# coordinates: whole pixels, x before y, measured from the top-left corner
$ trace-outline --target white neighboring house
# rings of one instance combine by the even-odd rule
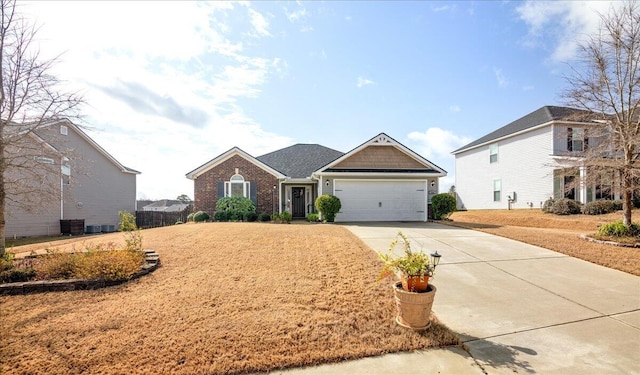
[[[551,197],[559,198],[564,197],[577,200],[583,203],[600,199],[619,199],[619,191],[611,184],[607,185],[589,186],[579,182],[586,177],[587,169],[583,167],[574,168],[571,173],[563,172],[563,168],[572,167],[580,158],[581,152],[591,145],[596,145],[597,139],[589,138],[589,129],[594,123],[581,120],[574,121],[576,113],[585,113],[576,109],[554,106],[545,106],[452,152],[455,157],[455,184],[458,210],[524,208],[540,208],[545,200]]]
[[[186,209],[190,205],[187,203],[183,203],[177,200],[173,200],[163,199],[144,206],[141,211],[171,212],[180,212]]]
[[[50,235],[59,235],[61,231],[61,220],[84,220],[85,231],[91,233],[117,230],[120,219],[118,211],[136,212],[136,176],[139,172],[124,166],[69,120],[63,119],[47,124],[30,133],[31,141],[43,144],[40,149],[47,150],[51,157],[40,158],[47,164],[51,164],[50,175],[41,177],[51,186],[46,187],[47,191],[53,192],[61,198],[56,201],[45,200],[32,212],[7,198],[6,205],[6,223],[5,232],[6,238],[11,238]],[[71,158],[55,156],[66,153],[70,151]],[[14,172],[12,176],[17,176],[20,172]]]

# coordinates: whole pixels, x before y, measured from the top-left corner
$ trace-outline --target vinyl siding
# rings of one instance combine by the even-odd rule
[[[63,185],[64,199],[61,212],[61,201],[49,202],[38,209],[38,213],[25,212],[9,205],[10,214],[7,218],[6,233],[7,238],[46,235],[56,235],[60,233],[59,219],[85,219],[85,225],[118,225],[119,221],[118,211],[135,212],[136,181],[136,175],[132,173],[125,173],[77,133],[74,128],[68,127],[68,136],[61,136],[59,132],[59,125],[53,125],[49,128],[37,131],[40,136],[59,150],[66,149],[74,149],[69,162],[71,168],[70,185]],[[54,182],[59,190],[60,183],[59,164]],[[81,209],[77,205],[78,201],[83,203]]]
[[[489,162],[489,145],[483,146],[460,153],[455,156],[456,180],[455,184],[458,197],[458,209],[508,209],[508,204],[507,196],[516,193],[517,200],[512,204],[512,208],[539,208],[543,202],[553,195],[553,161],[551,157],[554,144],[552,126],[547,126],[497,142],[498,146],[498,160],[495,164]],[[498,203],[493,201],[493,180],[501,180],[501,199]]]
[[[131,173],[125,173],[102,154],[70,128],[67,141],[75,146],[77,155],[82,155],[81,160],[71,160],[71,184],[63,187],[69,188],[69,195],[64,204],[63,219],[85,219],[85,225],[118,225],[119,221],[118,211],[123,211],[135,213],[136,175]],[[82,202],[82,207],[78,208],[78,202]]]

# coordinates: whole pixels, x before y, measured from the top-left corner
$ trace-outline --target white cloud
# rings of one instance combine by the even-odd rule
[[[375,82],[369,79],[359,76],[357,80],[356,86],[359,88],[370,85],[374,85],[375,83]]]
[[[289,11],[286,7],[284,8],[285,14],[288,20],[293,23],[306,20],[310,15],[310,13],[301,4],[297,4],[300,6],[300,9],[293,11]]]
[[[624,2],[618,1],[535,1],[530,0],[517,7],[516,11],[520,17],[529,27],[529,33],[524,41],[525,45],[532,47],[542,46],[553,51],[549,59],[555,62],[565,62],[575,58],[579,42],[584,40],[586,36],[599,30],[600,14],[606,14],[611,7],[621,6]],[[550,39],[552,45],[544,46],[545,41]]]
[[[461,111],[461,107],[458,105],[452,105],[449,107],[449,111],[455,113],[457,113]]]
[[[271,36],[271,33],[269,31],[269,23],[265,17],[260,13],[250,8],[248,9],[251,21],[251,22],[256,32],[259,36]]]
[[[445,158],[451,158],[451,152],[464,145],[471,142],[470,138],[456,135],[450,131],[436,127],[432,127],[423,132],[419,132],[415,131],[410,133],[408,137],[415,145],[417,151],[422,155],[428,158],[432,157]]]
[[[502,69],[494,67],[493,70],[499,87],[502,88],[506,87],[508,84],[508,82],[505,76],[502,71]]]
[[[288,63],[277,56],[255,56],[246,51],[243,41],[245,36],[263,37],[270,36],[268,18],[252,9],[250,3],[242,6],[227,2],[156,2],[38,2],[24,2],[21,11],[42,26],[39,34],[41,51],[44,57],[50,57],[66,51],[53,73],[68,82],[71,90],[82,91],[88,103],[84,112],[88,125],[100,130],[89,135],[124,165],[142,172],[138,177],[138,195],[154,199],[173,198],[182,193],[193,196],[193,183],[185,178],[186,173],[235,145],[256,156],[291,144],[290,138],[265,131],[240,105],[241,99],[258,97],[273,74],[287,74]]]

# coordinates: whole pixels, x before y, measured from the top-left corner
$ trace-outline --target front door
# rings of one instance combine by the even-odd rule
[[[293,218],[306,218],[305,201],[305,187],[292,187],[292,193],[293,197],[292,202],[292,214]]]

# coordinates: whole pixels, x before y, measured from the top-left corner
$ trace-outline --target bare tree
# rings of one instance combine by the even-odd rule
[[[33,45],[37,29],[29,24],[17,11],[15,0],[0,0],[0,60],[1,64],[0,83],[2,90],[0,94],[0,255],[5,253],[5,227],[8,202],[23,209],[34,210],[48,202],[60,200],[60,186],[61,170],[69,159],[63,150],[52,147],[38,136],[38,132],[60,119],[77,117],[79,107],[83,102],[82,98],[75,93],[66,92],[61,88],[63,83],[50,73],[57,59],[43,60]]]
[[[583,110],[582,115],[594,123],[588,127],[589,145],[579,163],[587,170],[588,179],[581,183],[598,184],[606,184],[612,179],[618,181],[623,203],[623,223],[630,226],[632,217],[632,198],[634,191],[639,188],[640,172],[638,161],[640,153],[640,12],[636,1],[627,1],[617,9],[612,8],[608,14],[602,15],[599,32],[580,44],[578,63],[572,67],[572,75],[567,78],[568,88],[563,95],[570,106]]]

